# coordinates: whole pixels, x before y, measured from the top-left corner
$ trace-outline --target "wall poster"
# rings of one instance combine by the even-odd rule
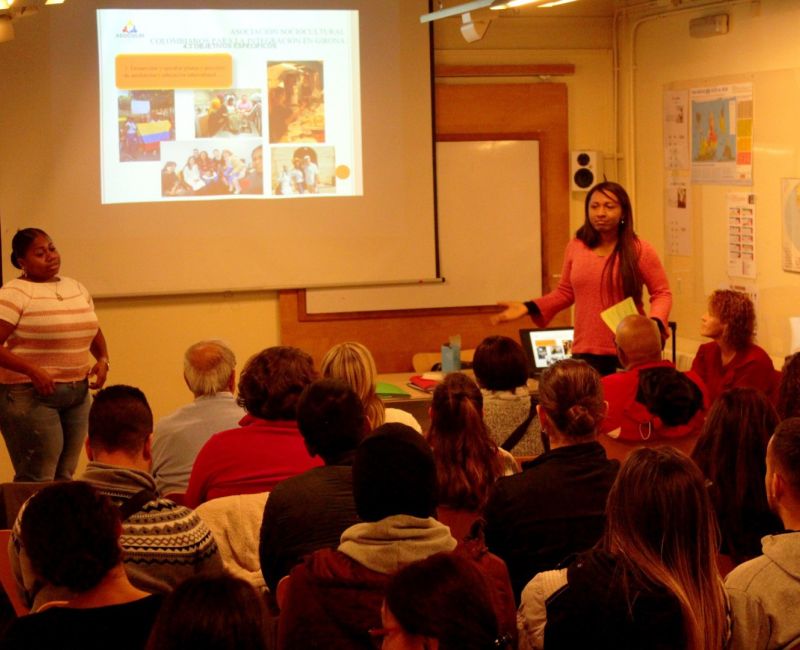
[[[712,184],[752,184],[752,156],[753,104],[752,83],[739,83],[692,89],[690,93],[691,105],[691,160],[692,182]]]

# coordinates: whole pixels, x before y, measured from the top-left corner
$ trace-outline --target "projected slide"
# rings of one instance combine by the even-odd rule
[[[362,194],[361,135],[358,12],[342,10],[97,10],[100,72],[101,202],[120,203],[249,198],[300,200],[323,196],[354,196]]]

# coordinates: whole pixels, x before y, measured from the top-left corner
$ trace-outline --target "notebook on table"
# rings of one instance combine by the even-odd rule
[[[560,328],[519,329],[521,343],[528,356],[532,377],[538,377],[544,369],[557,362],[571,357],[574,332],[574,327],[558,327]]]

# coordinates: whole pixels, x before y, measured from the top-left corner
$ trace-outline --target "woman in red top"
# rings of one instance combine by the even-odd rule
[[[651,302],[650,316],[658,323],[663,339],[667,338],[667,324],[672,297],[665,271],[653,247],[635,234],[630,199],[622,186],[612,182],[603,182],[596,185],[588,192],[585,204],[585,222],[577,231],[574,239],[567,245],[560,282],[555,290],[536,300],[527,302],[500,302],[505,309],[493,318],[495,323],[513,320],[529,314],[537,325],[543,327],[559,312],[575,304],[573,356],[587,361],[602,374],[612,374],[618,366],[612,331],[602,322],[601,312],[628,297],[632,298],[639,312],[644,313],[642,288],[647,287]]]
[[[711,403],[724,391],[736,387],[758,388],[775,403],[780,377],[767,353],[753,342],[755,327],[755,310],[752,302],[746,294],[730,290],[717,290],[709,297],[708,310],[702,318],[700,334],[713,340],[700,346],[693,361],[691,369],[699,375],[706,385]]]

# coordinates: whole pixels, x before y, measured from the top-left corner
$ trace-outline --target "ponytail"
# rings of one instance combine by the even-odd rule
[[[433,450],[439,484],[439,501],[441,505],[459,509],[476,510],[485,505],[490,487],[502,473],[502,464],[496,444],[491,439],[482,417],[483,397],[476,384],[468,377],[460,373],[452,373],[435,389],[431,409],[431,424],[427,437]]]

